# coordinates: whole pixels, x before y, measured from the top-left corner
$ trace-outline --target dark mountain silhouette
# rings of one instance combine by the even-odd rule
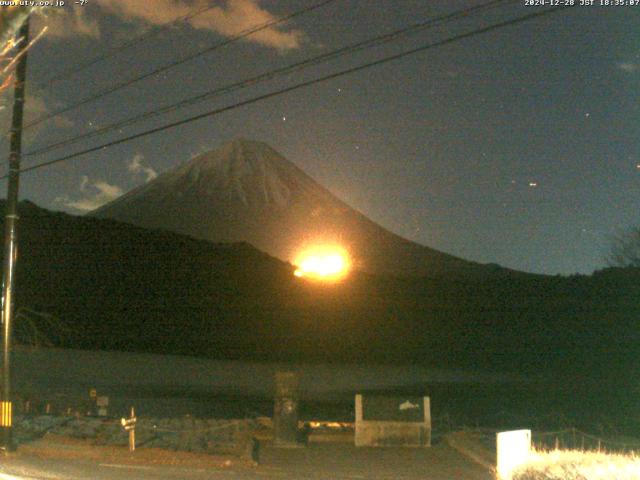
[[[160,228],[215,242],[246,242],[278,258],[292,262],[303,246],[329,243],[342,245],[350,252],[356,269],[366,272],[435,277],[445,275],[481,276],[516,273],[493,265],[480,265],[416,244],[386,230],[343,202],[266,144],[253,141],[237,140],[195,158],[91,213],[95,217],[113,219],[149,228]]]
[[[149,230],[112,220],[53,213],[23,201],[20,208],[18,269],[16,287],[18,308],[60,346],[80,348],[187,354],[229,359],[382,362],[524,370],[538,372],[577,368],[592,371],[629,360],[634,366],[640,342],[637,325],[640,312],[640,274],[638,269],[608,270],[589,277],[499,277],[477,280],[377,276],[355,272],[337,285],[324,285],[293,276],[294,267],[259,251],[247,244],[215,244],[166,231]],[[52,317],[67,325],[62,334]]]

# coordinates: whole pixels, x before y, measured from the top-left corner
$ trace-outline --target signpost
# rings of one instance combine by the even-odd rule
[[[135,415],[134,407],[131,407],[131,412],[129,418],[121,418],[121,425],[123,426],[124,430],[129,432],[129,451],[131,452],[135,451],[135,428],[137,419]]]

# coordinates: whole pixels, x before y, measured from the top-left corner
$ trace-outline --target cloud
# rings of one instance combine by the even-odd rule
[[[141,173],[143,173],[146,177],[146,183],[156,178],[158,175],[157,173],[152,167],[143,165],[144,156],[138,153],[133,157],[131,161],[127,163],[127,167],[129,171],[135,175]]]
[[[205,153],[210,151],[214,148],[212,146],[204,144],[200,144],[196,150],[194,151],[190,151],[190,155],[189,159],[192,159]]]
[[[618,68],[623,71],[627,73],[632,73],[636,72],[640,70],[640,64],[631,62],[619,62],[617,65]]]
[[[24,120],[25,125],[40,117],[49,113],[49,107],[43,97],[37,91],[27,89],[25,105]],[[24,142],[27,144],[33,140],[44,127],[70,128],[74,126],[74,122],[64,115],[60,115],[46,122],[25,130]],[[13,108],[13,90],[11,87],[11,94],[0,95],[0,135],[9,131],[11,124]]]
[[[266,10],[261,8],[256,0],[228,0],[226,8],[217,7],[191,19],[190,22],[194,28],[213,30],[225,36],[232,36],[248,29],[274,21],[277,18]],[[294,30],[284,31],[279,27],[273,26],[260,31],[249,36],[247,40],[281,50],[289,50],[299,48],[303,35],[302,31]]]
[[[155,0],[151,1],[125,0],[101,0],[94,3],[95,8],[91,9],[93,17],[89,18],[88,8],[77,7],[71,12],[59,15],[52,14],[39,21],[50,26],[50,37],[66,37],[72,35],[82,35],[98,38],[100,33],[96,13],[98,8],[104,13],[115,16],[126,22],[140,24],[144,26],[156,26],[171,22],[177,18],[188,15],[210,6],[210,0]],[[274,21],[277,17],[259,5],[259,0],[227,0],[223,5],[210,8],[203,13],[194,16],[187,21],[195,29],[212,31],[226,37],[234,36],[248,29]],[[299,48],[304,35],[302,31],[289,29],[280,25],[275,25],[248,36],[246,41],[285,51]]]
[[[39,32],[45,26],[49,27],[45,37],[52,38],[66,38],[79,35],[96,39],[100,37],[100,31],[98,21],[94,18],[90,18],[86,8],[78,6],[74,6],[71,12],[66,8],[43,9],[41,14],[33,15],[33,30]]]
[[[112,185],[104,181],[100,180],[93,182],[86,175],[81,177],[80,187],[80,191],[83,195],[81,199],[72,200],[65,196],[56,198],[56,202],[61,203],[65,206],[73,209],[85,212],[92,211],[109,202],[114,200],[123,194],[123,190],[116,185]]]
[[[81,192],[85,192],[86,190],[86,188],[89,182],[89,179],[87,175],[81,177],[80,190]]]
[[[25,114],[24,123],[28,124],[38,118],[51,113],[50,109],[42,96],[38,92],[30,93],[27,89],[27,94],[25,104]],[[40,125],[53,125],[59,128],[70,128],[75,125],[73,121],[64,115],[59,115],[29,130],[36,130],[40,128]],[[53,105],[51,109],[59,108],[59,105]]]

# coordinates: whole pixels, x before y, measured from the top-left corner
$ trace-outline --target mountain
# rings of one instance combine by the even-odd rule
[[[589,277],[499,276],[484,279],[389,277],[355,272],[338,284],[322,284],[295,277],[293,267],[244,243],[216,244],[163,230],[151,230],[112,220],[50,212],[25,201],[20,205],[19,250],[16,285],[17,307],[21,317],[37,323],[47,338],[60,338],[53,345],[66,347],[199,355],[225,359],[410,362],[446,365],[547,369],[559,364],[608,365],[617,355],[637,357],[640,286],[640,269],[606,271]],[[56,318],[69,327],[56,327]],[[29,322],[16,322],[24,329]]]
[[[415,276],[470,275],[474,277],[512,272],[494,265],[482,265],[464,260],[409,241],[385,229],[342,201],[265,143],[240,139],[226,144],[215,150],[200,155],[91,213],[94,217],[109,218],[148,228],[164,229],[215,242],[246,242],[278,258],[291,262],[304,247],[320,244],[338,244],[348,250],[355,268],[364,272]]]

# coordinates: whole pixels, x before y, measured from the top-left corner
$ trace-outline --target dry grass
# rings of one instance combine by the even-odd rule
[[[520,467],[513,473],[512,480],[640,480],[640,457],[633,453],[629,454],[620,454],[571,450],[554,450],[552,451],[533,451],[529,461],[524,465]]]

